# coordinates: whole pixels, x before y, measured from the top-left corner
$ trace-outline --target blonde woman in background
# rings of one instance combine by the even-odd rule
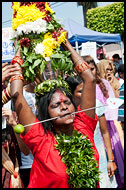
[[[100,75],[101,78],[108,80],[113,89],[114,93],[116,98],[119,98],[120,86],[120,84],[116,77],[114,76],[115,70],[114,66],[112,62],[112,61],[105,59],[104,59],[100,61],[97,65]]]

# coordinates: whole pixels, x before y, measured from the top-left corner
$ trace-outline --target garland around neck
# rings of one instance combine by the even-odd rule
[[[68,182],[70,188],[96,188],[97,184],[99,181],[99,175],[100,173],[98,167],[97,162],[93,156],[94,152],[92,148],[92,145],[90,141],[87,137],[82,135],[82,134],[75,130],[73,130],[73,134],[74,135],[70,136],[63,134],[59,134],[55,137],[58,144],[55,145],[55,148],[59,150],[59,154],[61,155],[61,159],[65,164],[67,168],[67,170],[66,171],[69,177]]]

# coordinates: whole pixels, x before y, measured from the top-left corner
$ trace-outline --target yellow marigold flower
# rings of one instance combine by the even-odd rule
[[[14,10],[18,11],[20,7],[20,2],[13,2],[13,7],[12,5],[13,10]]]
[[[45,10],[50,12],[52,15],[54,12],[49,6],[47,2],[45,4]]]
[[[44,53],[44,57],[49,57],[53,54],[53,50],[51,49],[45,49]]]
[[[44,35],[44,39],[51,39],[52,38],[52,34],[49,32]]]
[[[50,57],[53,53],[54,49],[55,49],[60,46],[59,45],[53,38],[46,38],[46,40],[45,38],[43,42],[44,48],[44,54],[46,57]]]
[[[12,29],[15,30],[19,25],[24,24],[27,22],[31,22],[35,21],[40,18],[44,18],[46,16],[45,13],[46,12],[42,12],[34,5],[36,4],[33,4],[29,6],[21,6],[17,12],[16,17],[17,18],[12,18]]]
[[[66,32],[62,32],[60,36],[58,38],[58,43],[60,44],[65,42],[66,38]]]

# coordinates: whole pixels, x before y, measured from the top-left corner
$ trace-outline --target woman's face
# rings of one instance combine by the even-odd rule
[[[77,107],[80,103],[82,90],[83,88],[83,82],[82,82],[78,85],[77,86],[75,90],[73,95],[74,101]],[[93,63],[90,63],[89,66],[90,66],[90,70],[91,70],[94,76],[96,76],[96,68]]]
[[[70,115],[70,113],[74,112],[75,110],[74,106],[71,101],[65,94],[66,93],[64,93],[59,90],[57,90],[52,96],[48,109],[49,114],[51,118],[59,116],[62,118],[59,118],[53,121],[53,124],[56,126],[66,125],[67,123],[67,125],[73,123],[74,117],[74,115]]]
[[[113,73],[112,65],[110,63],[106,68],[105,75],[107,80],[110,81]]]
[[[82,82],[78,85],[77,86],[75,90],[73,95],[74,101],[77,107],[80,103],[82,90],[83,88],[83,82]]]
[[[93,75],[96,76],[96,68],[94,64],[92,63],[90,63],[89,66],[90,66],[90,70],[91,70]]]

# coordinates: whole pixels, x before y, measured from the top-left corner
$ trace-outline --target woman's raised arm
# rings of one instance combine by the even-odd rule
[[[95,107],[96,103],[96,80],[91,71],[89,66],[85,62],[81,56],[76,52],[67,39],[65,44],[63,44],[63,47],[69,51],[71,52],[71,58],[75,66],[75,69],[81,77],[84,83],[82,92],[81,99],[80,107],[82,110],[85,109],[93,107]],[[95,118],[95,109],[91,109],[93,110],[85,111],[86,115],[87,115],[92,118]]]
[[[11,83],[11,96],[13,100],[15,109],[19,120],[20,124],[25,125],[33,123],[35,120],[35,116],[32,111],[28,104],[27,103],[23,95],[23,81],[19,79],[15,79],[17,80],[12,80]],[[21,68],[18,63],[15,63],[15,65],[21,69],[18,72],[19,75],[22,75],[22,72]],[[29,126],[25,128],[24,133],[24,134],[28,132],[30,130],[31,126]],[[16,55],[16,56],[20,56],[20,51],[18,51]]]

